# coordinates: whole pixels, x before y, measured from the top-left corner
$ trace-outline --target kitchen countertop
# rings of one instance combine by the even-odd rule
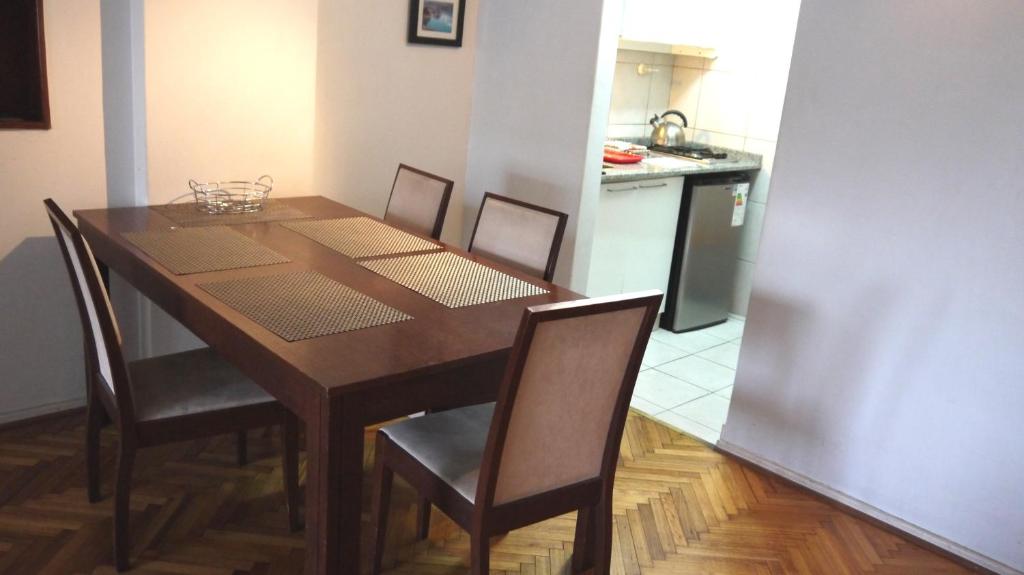
[[[651,179],[743,171],[753,171],[761,168],[761,155],[711,146],[714,151],[723,151],[729,154],[729,158],[737,160],[707,164],[697,161],[693,161],[670,155],[652,152],[642,162],[635,164],[617,165],[613,168],[603,168],[601,182],[603,184]]]

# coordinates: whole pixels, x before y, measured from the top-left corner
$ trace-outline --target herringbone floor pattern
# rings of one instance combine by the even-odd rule
[[[898,537],[841,512],[806,493],[757,472],[695,440],[635,414],[628,420],[615,492],[614,573],[651,575],[684,574],[832,574],[959,573],[964,569]],[[303,572],[304,537],[287,533],[281,482],[277,433],[251,436],[249,466],[236,467],[233,437],[145,450],[140,453],[132,500],[133,572],[140,574],[286,574]],[[84,488],[83,416],[75,414],[0,432],[0,574],[44,574],[111,573],[111,510],[109,497],[97,505],[88,504]],[[469,538],[436,511],[430,540],[416,543],[412,537],[415,514],[412,491],[396,481],[387,562],[394,574],[463,574]],[[570,514],[493,541],[492,573],[541,575],[568,573],[575,519]],[[110,495],[116,433],[104,433],[104,495]],[[367,470],[373,453],[367,450]]]

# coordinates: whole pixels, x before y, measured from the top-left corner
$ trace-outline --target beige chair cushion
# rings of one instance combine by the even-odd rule
[[[487,197],[481,209],[471,248],[472,252],[522,271],[536,277],[544,277],[558,224],[558,216],[546,213],[491,197]]]
[[[430,414],[422,417],[410,419],[381,428],[381,432],[444,482],[451,486],[471,504],[475,501],[479,472],[495,405],[491,403]]]
[[[136,418],[142,422],[264,404],[273,404],[276,400],[270,395],[210,349],[205,348],[136,361],[129,364]]]
[[[399,227],[428,236],[432,234],[444,196],[446,186],[445,182],[408,170],[399,168],[384,220]]]

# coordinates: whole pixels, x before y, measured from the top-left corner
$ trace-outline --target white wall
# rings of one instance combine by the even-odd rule
[[[41,201],[51,196],[66,210],[105,205],[105,189],[99,0],[46,0],[43,5],[52,129],[43,131],[0,130],[0,188],[4,197],[0,218],[0,393],[0,423],[82,404],[85,393],[81,334],[70,283]]]
[[[144,0],[100,0],[101,12],[104,141],[107,184],[106,205],[112,207],[147,205],[148,192],[144,51]],[[149,355],[150,338],[140,317],[149,316],[150,304],[141,294],[114,272],[110,273],[110,294],[123,339],[123,349],[127,358],[133,360]]]
[[[569,213],[569,219],[554,281],[584,292],[600,177],[601,145],[606,129],[618,31],[621,17],[621,0],[605,0],[602,14],[591,0],[544,1],[524,0],[515,2],[491,2],[481,5],[480,24],[469,153],[463,235],[466,244],[484,191],[506,195]]]
[[[1024,52],[1024,13],[1018,0],[986,0],[977,2],[804,0],[800,18],[768,212],[732,404],[721,444],[897,523],[1003,573],[1024,570],[1024,452],[1018,443],[1024,435],[1024,299],[1020,296],[1024,278],[1024,202],[1019,166],[1024,143],[1024,72],[1018,56]]]
[[[253,179],[265,173],[275,177],[274,196],[311,195],[316,58],[317,0],[216,0],[146,0],[145,5],[145,59],[150,203],[160,203],[189,192],[187,180]]]
[[[258,2],[243,0],[147,0],[144,4],[145,98],[145,124],[148,179],[148,196],[141,204],[166,203],[184,195],[183,201],[191,201],[188,179],[201,181],[254,179],[265,173],[275,178],[272,197],[313,195],[313,152],[316,73],[317,0],[265,0]],[[145,299],[140,307],[142,355],[170,353],[202,345],[201,341]]]
[[[398,164],[405,163],[456,181],[441,239],[458,243],[461,233],[477,25],[477,0],[467,0],[462,48],[406,43],[409,2],[357,2],[353,0],[323,0],[320,4],[316,102],[315,192],[378,216],[383,217]]]

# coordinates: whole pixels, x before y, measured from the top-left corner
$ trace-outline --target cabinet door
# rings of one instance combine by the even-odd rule
[[[594,297],[623,293],[624,266],[629,253],[630,218],[629,214],[638,188],[636,181],[627,183],[608,184],[601,187],[595,226],[587,288],[587,296]]]
[[[587,294],[592,297],[653,289],[667,291],[684,178],[677,177],[606,185],[601,188],[588,281]]]
[[[623,292],[628,292],[655,289],[667,292],[683,187],[683,178],[669,178],[665,179],[640,181],[631,208],[637,221],[631,227],[629,247],[630,252],[625,260]]]

